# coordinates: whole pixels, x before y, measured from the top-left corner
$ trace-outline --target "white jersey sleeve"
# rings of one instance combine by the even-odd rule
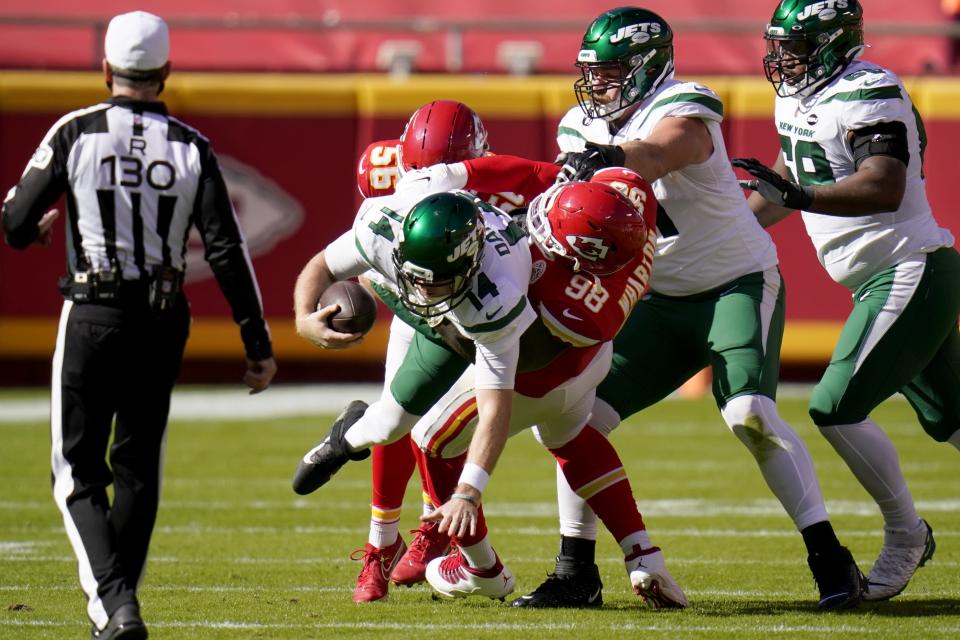
[[[585,121],[581,110],[577,106],[564,116],[558,129],[558,145],[562,151],[580,151],[586,141],[603,144],[620,144],[647,138],[665,117],[697,118],[704,122],[712,138],[714,152],[705,162],[688,166],[664,176],[652,184],[658,203],[656,252],[650,281],[651,289],[660,294],[679,297],[697,294],[719,287],[747,274],[766,270],[777,264],[776,250],[770,237],[760,226],[747,204],[727,156],[722,131],[723,105],[716,93],[703,85],[671,79],[665,82],[634,111],[619,130],[612,132],[603,120]]]
[[[874,274],[917,255],[954,244],[953,234],[937,225],[926,196],[923,163],[926,139],[921,118],[903,85],[895,74],[867,61],[857,60],[804,104],[794,97],[776,99],[775,119],[787,168],[801,185],[829,185],[848,178],[857,171],[850,141],[850,133],[881,122],[901,122],[906,130],[909,155],[904,196],[897,211],[860,216],[834,216],[809,212],[802,213],[804,223],[821,263],[835,281],[854,290]]]
[[[340,236],[326,247],[324,254],[328,268],[335,280],[344,280],[358,276],[369,270],[370,266],[359,251],[354,238],[354,233],[351,229]]]

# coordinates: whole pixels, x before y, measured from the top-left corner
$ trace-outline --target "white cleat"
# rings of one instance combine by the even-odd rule
[[[436,558],[429,562],[426,569],[426,579],[433,589],[441,595],[452,598],[472,596],[483,596],[502,600],[514,590],[515,580],[509,569],[504,566],[498,557],[493,567],[483,570],[470,567],[457,547],[450,554]]]
[[[906,534],[896,534],[887,529],[883,547],[867,578],[867,590],[863,599],[867,601],[880,601],[890,599],[903,591],[918,568],[922,566],[933,556],[936,546],[932,528],[925,520],[921,520],[917,531]]]
[[[639,546],[634,546],[634,552],[625,558],[625,566],[635,593],[652,609],[671,608],[684,608],[688,605],[688,601],[684,593],[667,569],[662,551],[657,547],[652,547],[640,550]]]

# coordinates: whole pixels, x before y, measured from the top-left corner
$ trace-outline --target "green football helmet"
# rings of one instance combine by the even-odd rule
[[[863,36],[862,8],[858,0],[781,0],[764,32],[768,50],[763,62],[766,76],[780,97],[794,96],[808,97],[846,68],[864,49]]]
[[[588,120],[599,119],[614,121],[627,109],[649,96],[674,72],[673,32],[665,20],[651,11],[635,7],[621,7],[604,12],[590,24],[583,38],[576,65],[581,70],[582,78],[575,83],[574,88],[577,99]]]
[[[414,314],[427,318],[437,317],[456,307],[469,293],[473,277],[480,268],[483,253],[485,228],[474,198],[465,192],[432,194],[414,205],[404,220],[398,246],[392,251],[401,302]]]

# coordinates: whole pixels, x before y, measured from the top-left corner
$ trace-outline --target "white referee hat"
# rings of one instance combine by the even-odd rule
[[[148,71],[162,68],[169,60],[169,30],[164,20],[156,15],[142,11],[136,11],[117,15],[111,19],[106,32],[104,47],[107,62],[115,68],[136,71]]]

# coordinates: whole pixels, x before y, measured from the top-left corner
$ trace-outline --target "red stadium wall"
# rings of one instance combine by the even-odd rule
[[[8,3],[0,8],[0,68],[67,69],[98,69],[103,31],[109,18],[117,12],[139,9],[155,12],[171,22],[174,63],[180,70],[353,72],[378,71],[377,53],[386,41],[414,41],[422,47],[414,69],[424,72],[503,72],[497,53],[499,45],[511,41],[532,41],[542,46],[542,57],[535,68],[540,73],[571,73],[580,38],[587,24],[604,8],[617,5],[586,0],[487,0],[473,3],[424,0],[323,0],[235,0],[227,4],[218,0],[46,0],[39,3]],[[713,74],[757,74],[764,47],[761,34],[775,3],[771,0],[646,0],[642,5],[662,15],[675,27],[678,70],[682,73]],[[947,37],[934,28],[948,24],[938,0],[870,0],[866,5],[866,34],[872,60],[905,75],[949,70]],[[447,57],[454,51],[459,66],[452,66]]]
[[[300,268],[314,253],[349,227],[359,198],[354,181],[354,160],[370,140],[399,136],[407,115],[427,100],[444,97],[462,100],[478,110],[488,126],[493,150],[551,161],[556,153],[554,135],[559,118],[572,104],[571,77],[508,78],[502,77],[420,76],[398,83],[382,76],[222,75],[182,73],[173,77],[164,96],[172,112],[209,135],[222,160],[236,208],[249,240],[279,358],[290,362],[380,362],[386,335],[385,315],[360,350],[326,352],[312,348],[295,336],[291,315],[292,286]],[[53,248],[19,252],[0,246],[0,360],[50,358],[61,301],[54,283],[64,271],[63,227]],[[787,330],[783,358],[788,365],[824,362],[850,305],[848,293],[828,279],[816,259],[797,215],[773,228],[787,285]],[[102,80],[95,74],[0,73],[0,188],[14,185],[38,141],[62,113],[103,99]],[[930,140],[926,158],[929,196],[940,223],[960,234],[960,218],[949,188],[956,172],[949,155],[960,141],[960,82],[918,79],[910,84],[911,94],[924,116]],[[726,106],[725,132],[731,157],[749,155],[771,162],[779,145],[771,123],[773,94],[763,79],[714,77],[701,79],[719,93]],[[187,357],[194,360],[242,358],[240,342],[225,302],[193,249],[188,292],[195,319]]]

